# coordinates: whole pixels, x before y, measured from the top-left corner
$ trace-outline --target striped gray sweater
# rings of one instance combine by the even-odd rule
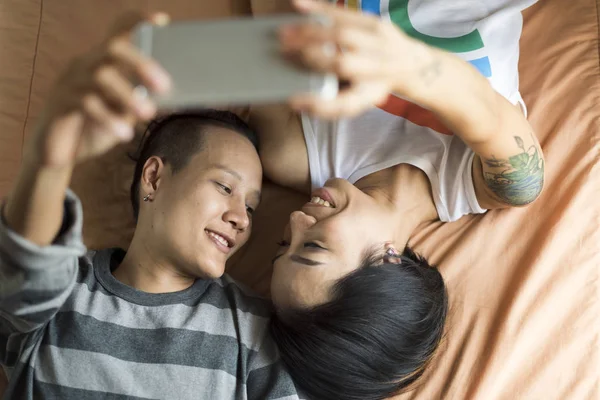
[[[107,250],[86,254],[81,238],[82,214],[79,201],[68,192],[65,208],[66,222],[53,245],[41,248],[25,240],[0,223],[0,361],[10,380],[6,399],[115,399],[298,399],[295,386],[278,361],[277,350],[268,333],[269,303],[238,287],[230,278],[209,281],[197,280],[193,286],[181,292],[161,294],[148,294],[122,284],[111,275],[111,266],[117,265],[124,253],[118,250]]]

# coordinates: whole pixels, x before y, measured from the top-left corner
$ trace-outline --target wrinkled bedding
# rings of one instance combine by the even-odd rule
[[[543,146],[547,162],[547,182],[542,198],[526,209],[496,210],[483,215],[466,217],[453,224],[432,223],[415,234],[410,243],[440,268],[448,283],[451,301],[447,333],[435,360],[415,390],[398,397],[402,399],[600,399],[600,201],[600,127],[598,33],[598,6],[595,0],[543,0],[525,12],[525,24],[521,44],[521,90],[529,109],[529,118]],[[214,18],[251,12],[251,4],[244,0],[212,1],[105,0],[93,2],[77,0],[1,0],[0,5],[0,196],[5,196],[16,176],[24,144],[33,128],[53,79],[70,58],[98,40],[110,21],[121,12],[134,8],[169,11],[174,18]],[[99,161],[78,167],[71,186],[82,198],[85,216],[84,234],[87,247],[127,246],[134,228],[127,196],[133,166],[125,154],[136,144],[116,149]],[[255,231],[248,245],[230,262],[229,273],[264,294],[268,294],[271,257],[290,211],[307,200],[302,196],[266,182],[264,200],[255,217]],[[252,3],[268,9],[273,0]]]

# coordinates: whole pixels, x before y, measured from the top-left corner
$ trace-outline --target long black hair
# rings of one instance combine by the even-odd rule
[[[419,378],[442,338],[448,303],[448,298],[443,278],[437,269],[430,266],[425,259],[415,254],[409,247],[401,255],[399,264],[379,263],[372,254],[367,255],[358,269],[340,280],[334,285],[330,302],[310,308],[277,310],[269,324],[272,335],[279,347],[282,359],[294,381],[313,400],[330,399],[357,400],[384,399],[403,391]]]
[[[169,164],[174,174],[184,168],[195,154],[202,150],[203,144],[203,134],[209,127],[218,127],[230,129],[245,137],[258,149],[258,141],[256,133],[242,120],[235,114],[229,111],[223,111],[211,109],[203,109],[198,111],[175,113],[156,119],[149,124],[143,136],[136,154],[130,156],[136,163],[133,179],[130,189],[130,197],[136,221],[139,213],[139,193],[140,181],[145,163],[151,156],[159,156],[165,164]]]

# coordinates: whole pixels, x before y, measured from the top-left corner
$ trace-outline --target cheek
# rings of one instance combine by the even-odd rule
[[[377,215],[373,209],[369,209],[362,207],[361,209],[349,210],[342,215],[339,215],[323,224],[321,229],[324,233],[331,241],[331,246],[336,250],[346,259],[354,260],[360,257],[366,249],[377,243],[383,243],[389,239],[390,226],[386,221],[386,215]]]
[[[157,204],[160,208],[156,210],[156,219],[160,221],[158,225],[166,230],[172,235],[180,240],[189,235],[191,243],[193,242],[200,232],[215,218],[219,216],[220,204],[214,194],[207,190],[190,190],[189,188],[173,189]]]
[[[287,297],[299,288],[298,282],[306,278],[299,269],[289,263],[288,260],[281,259],[273,269],[272,282],[272,286],[281,296],[278,297]]]
[[[278,307],[289,307],[289,295],[290,291],[288,288],[287,274],[282,274],[282,267],[281,263],[277,263],[279,264],[273,268],[273,272],[271,280],[271,297],[274,304]]]
[[[284,262],[280,262],[274,269],[271,285],[271,293],[274,304],[279,307],[301,307],[317,305],[327,301],[329,283],[326,278],[315,270],[311,270],[288,265]]]
[[[169,202],[165,202],[164,206],[159,209],[155,210],[153,229],[157,236],[162,236],[165,242],[170,242],[181,250],[193,244],[198,234],[200,227],[196,216],[191,213],[189,205],[180,199],[174,199]]]
[[[324,269],[321,277],[325,281],[336,281],[342,277],[358,268],[366,251],[368,251],[377,240],[372,231],[372,226],[360,221],[347,219],[346,221],[333,221],[329,224],[324,224],[321,229],[327,239],[327,243],[331,251],[336,255],[333,261]]]
[[[359,221],[346,218],[336,218],[321,225],[321,231],[327,239],[327,242],[332,251],[334,251],[339,254],[346,254],[354,249],[361,244],[365,235],[365,227]]]

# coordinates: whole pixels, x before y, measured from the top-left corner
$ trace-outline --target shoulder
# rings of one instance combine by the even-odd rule
[[[227,315],[227,319],[232,319],[239,339],[250,351],[249,357],[265,357],[271,361],[279,355],[269,344],[271,340],[269,333],[269,323],[272,313],[272,303],[226,275],[221,278],[213,280],[204,296],[203,301],[220,310],[221,317]]]
[[[112,248],[111,249],[93,250],[89,251],[83,256],[79,258],[78,272],[76,282],[77,284],[82,285],[81,288],[85,288],[92,296],[100,292],[106,295],[112,296],[108,290],[103,286],[101,276],[99,279],[99,276],[110,272],[111,267],[110,266],[113,257],[123,257],[125,253],[124,249]]]
[[[217,296],[222,299],[219,301],[220,307],[227,307],[233,310],[238,314],[243,314],[246,321],[258,321],[262,323],[271,316],[273,309],[271,301],[259,295],[251,289],[227,275],[223,275],[221,278],[213,280],[208,293],[209,296]]]
[[[125,251],[121,249],[115,248],[108,248],[110,249],[94,250],[90,250],[86,252],[83,256],[79,258],[79,262],[80,268],[88,268],[90,269],[95,267],[106,266],[110,269],[110,264],[113,256],[118,257],[124,257]]]

